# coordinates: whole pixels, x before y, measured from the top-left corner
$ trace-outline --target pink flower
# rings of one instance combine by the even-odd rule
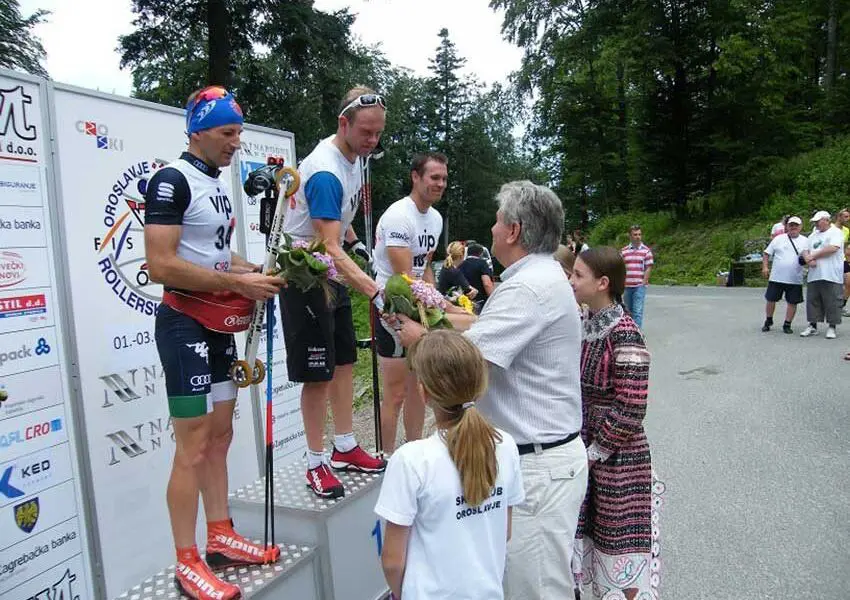
[[[447,306],[447,302],[440,292],[435,289],[432,285],[421,280],[414,280],[410,287],[415,298],[427,308],[439,308],[444,310]]]
[[[297,240],[292,242],[292,246],[291,244],[292,249],[305,249],[309,247],[309,242],[302,240]]]
[[[337,271],[332,257],[326,254],[321,253],[317,252],[313,252],[312,255],[314,258],[328,266],[327,276],[330,280],[337,276]]]

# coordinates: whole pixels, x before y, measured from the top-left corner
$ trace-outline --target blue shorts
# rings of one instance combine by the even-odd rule
[[[186,418],[202,416],[212,411],[214,402],[236,399],[237,389],[230,377],[229,371],[232,364],[237,358],[236,346],[233,334],[224,334],[208,330],[190,317],[162,303],[157,312],[155,323],[155,338],[165,377],[170,416],[174,418]]]

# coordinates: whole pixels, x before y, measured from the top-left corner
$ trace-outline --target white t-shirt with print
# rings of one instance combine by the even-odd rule
[[[773,282],[801,285],[803,280],[803,266],[799,264],[797,252],[801,254],[810,247],[808,240],[803,234],[793,238],[793,246],[789,235],[782,233],[771,240],[764,252],[773,258],[769,280]],[[796,253],[794,247],[796,245]]]
[[[842,231],[832,224],[826,231],[822,232],[815,228],[809,236],[809,243],[810,251],[814,253],[827,245],[836,246],[839,250],[828,256],[816,258],[816,267],[809,267],[807,280],[810,282],[822,280],[838,283],[843,283],[844,242]]]
[[[525,500],[517,446],[512,437],[501,430],[502,441],[496,447],[498,471],[495,485],[490,497],[478,507],[471,507],[464,501],[459,473],[451,459],[446,445],[438,432],[425,439],[409,442],[400,447],[389,460],[375,511],[381,517],[392,523],[410,528],[402,592],[403,600],[503,600],[503,580],[507,541],[507,509]]]
[[[422,278],[431,255],[436,248],[442,231],[442,217],[438,211],[431,206],[424,214],[420,211],[411,197],[407,196],[392,204],[379,219],[376,230],[376,242],[374,254],[374,263],[377,285],[383,288],[387,280],[394,274],[388,251],[390,247],[409,248],[412,254],[412,273],[414,278]]]

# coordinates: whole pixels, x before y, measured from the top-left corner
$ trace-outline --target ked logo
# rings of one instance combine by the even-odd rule
[[[0,138],[0,157],[23,162],[37,162],[36,142],[37,138],[37,128],[28,121],[28,107],[32,106],[33,97],[25,93],[23,85],[19,85],[13,88],[0,89]]]
[[[60,579],[50,586],[46,587],[25,600],[80,600],[80,596],[76,592],[74,584],[77,578],[77,574],[73,573],[67,568],[63,575]]]
[[[109,130],[106,124],[91,121],[76,121],[76,130],[80,133],[85,135],[94,137],[97,149],[116,151],[122,152],[124,150],[123,139],[108,136]]]
[[[164,373],[160,365],[154,364],[149,367],[133,368],[121,374],[115,373],[104,375],[99,377],[104,384],[104,402],[101,408],[109,408],[115,405],[115,399],[125,403],[157,394],[157,385],[164,377]]]
[[[39,482],[44,480],[50,476],[51,464],[49,460],[45,459],[19,468],[15,465],[8,466],[0,478],[0,494],[11,499],[23,496],[26,493],[11,483],[12,475],[17,471],[24,484],[17,484],[23,486]]]
[[[9,251],[0,251],[0,288],[10,287],[22,283],[26,278],[26,266],[21,255],[17,253]]]
[[[14,506],[14,514],[15,522],[19,529],[28,534],[32,532],[36,525],[39,517],[40,511],[39,498],[35,497]]]
[[[167,161],[156,159],[151,161],[141,161],[124,169],[107,192],[103,208],[102,222],[105,228],[103,235],[94,238],[93,243],[98,267],[105,284],[121,302],[131,309],[145,316],[153,316],[161,300],[161,287],[154,290],[147,287],[151,284],[144,251],[143,237],[145,202],[144,198],[150,178]]]

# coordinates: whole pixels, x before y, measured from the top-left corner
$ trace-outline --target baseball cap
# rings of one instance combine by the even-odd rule
[[[820,210],[822,211],[817,211],[814,215],[809,221],[814,222],[824,219],[830,219],[831,217],[830,213],[827,211]]]
[[[791,224],[795,224],[802,225],[802,222],[800,218],[796,216],[791,216],[793,217],[788,218],[787,223]]]

